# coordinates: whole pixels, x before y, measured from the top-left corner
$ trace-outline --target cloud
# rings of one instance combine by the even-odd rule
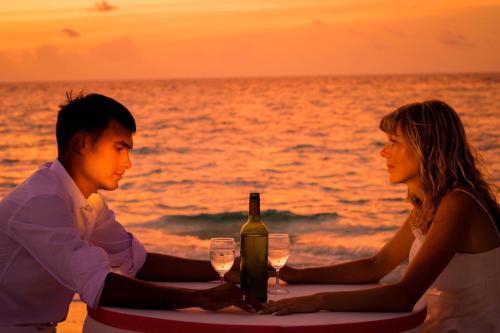
[[[102,12],[106,12],[111,11],[116,9],[117,7],[114,6],[105,1],[100,1],[102,2],[96,2],[92,8],[91,10],[96,11]]]
[[[372,49],[380,51],[388,50],[392,49],[392,46],[388,44],[387,43],[374,41],[371,45],[372,47]]]
[[[144,70],[141,55],[133,39],[127,37],[123,37],[96,44],[91,44],[82,48],[72,44],[67,45],[43,44],[36,47],[24,50],[4,52],[0,49],[0,82],[5,81],[70,80],[117,79],[140,77]]]
[[[15,75],[13,75],[13,69],[15,69],[15,67],[11,59],[7,54],[0,52],[0,71],[2,74],[2,79],[5,80],[11,80],[15,78]]]
[[[44,60],[59,60],[60,56],[60,54],[59,50],[56,46],[49,44],[44,44],[39,46],[35,49],[35,53],[38,58]]]
[[[402,37],[406,36],[406,34],[403,30],[395,28],[386,28],[386,31],[392,35],[393,35],[397,36]]]
[[[311,26],[315,27],[320,28],[324,26],[324,23],[322,21],[318,20],[315,20],[311,22]]]
[[[116,65],[121,66],[124,64],[129,62],[132,63],[138,60],[138,50],[134,40],[128,37],[119,38],[100,43],[93,48],[89,50],[89,54],[105,63],[109,65]],[[113,55],[120,55],[117,57]]]
[[[61,34],[62,33],[68,37],[73,38],[77,38],[81,35],[76,31],[74,30],[69,28],[65,28],[61,30]]]
[[[475,44],[474,43],[467,39],[463,34],[457,32],[449,31],[451,30],[446,30],[438,37],[438,41],[448,46],[455,47],[465,47],[472,46]]]

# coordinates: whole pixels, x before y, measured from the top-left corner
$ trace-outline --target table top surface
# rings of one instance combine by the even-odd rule
[[[426,315],[426,309],[424,301],[419,301],[412,312],[399,312],[395,313],[377,312],[336,312],[322,311],[314,313],[300,314],[295,314],[284,316],[260,315],[245,312],[237,307],[232,306],[216,311],[206,311],[199,308],[191,308],[176,310],[151,310],[109,307],[103,307],[89,311],[90,317],[97,321],[113,327],[132,329],[136,326],[156,327],[173,325],[177,327],[185,325],[185,329],[191,328],[196,329],[214,327],[227,327],[238,328],[239,333],[245,332],[244,328],[281,328],[280,332],[285,331],[292,331],[299,328],[315,328],[314,332],[318,332],[318,328],[322,327],[330,329],[335,327],[336,329],[346,328],[342,331],[356,332],[356,328],[368,330],[399,331],[406,330],[416,327],[422,323]],[[358,285],[298,284],[296,285],[284,285],[290,292],[285,295],[269,295],[268,299],[275,301],[284,298],[308,295],[320,292],[331,291],[345,291],[371,288],[378,285]],[[203,282],[199,283],[185,282],[177,282],[173,283],[161,283],[167,286],[197,289],[203,289],[216,286],[218,282]]]

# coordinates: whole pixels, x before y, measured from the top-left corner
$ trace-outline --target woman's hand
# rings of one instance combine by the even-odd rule
[[[301,281],[300,273],[300,269],[293,268],[287,265],[286,265],[280,269],[279,274],[279,279],[291,284],[295,283],[299,283],[303,281]],[[274,269],[271,273],[270,271],[270,276],[275,276],[275,272]]]
[[[296,297],[284,299],[277,301],[270,301],[262,307],[264,308],[258,314],[264,314],[283,315],[295,313],[307,313],[316,312],[320,310],[319,303],[319,297],[316,295],[310,295],[308,296]]]

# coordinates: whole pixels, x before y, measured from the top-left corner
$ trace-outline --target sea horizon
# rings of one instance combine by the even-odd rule
[[[66,83],[89,82],[142,81],[168,81],[213,80],[264,79],[310,78],[335,77],[341,78],[346,77],[365,77],[404,76],[431,76],[442,75],[446,76],[451,75],[496,75],[500,74],[500,69],[496,70],[478,71],[420,72],[371,72],[347,73],[305,74],[261,75],[239,75],[217,76],[175,76],[169,77],[165,76],[159,77],[139,77],[91,78],[69,79],[39,79],[12,81],[4,81],[0,79],[0,84],[33,83],[55,83],[59,82]]]

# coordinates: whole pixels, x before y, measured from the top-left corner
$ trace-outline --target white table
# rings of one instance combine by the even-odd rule
[[[171,332],[189,333],[193,332],[216,333],[224,333],[235,332],[239,333],[312,332],[316,333],[331,332],[367,333],[372,332],[410,332],[417,328],[424,320],[426,316],[426,305],[421,301],[415,305],[413,312],[396,313],[344,312],[330,312],[324,311],[305,314],[295,314],[284,316],[260,315],[245,312],[236,307],[229,307],[215,312],[207,311],[197,308],[191,308],[171,311],[167,310],[152,310],[104,307],[92,310],[88,308],[88,314],[84,326],[83,333],[90,333]],[[278,300],[282,298],[306,295],[326,291],[342,291],[369,288],[375,285],[285,285],[290,292],[287,296],[269,295],[269,300]],[[201,289],[217,286],[215,282],[193,283],[165,283],[164,285],[186,288]]]

